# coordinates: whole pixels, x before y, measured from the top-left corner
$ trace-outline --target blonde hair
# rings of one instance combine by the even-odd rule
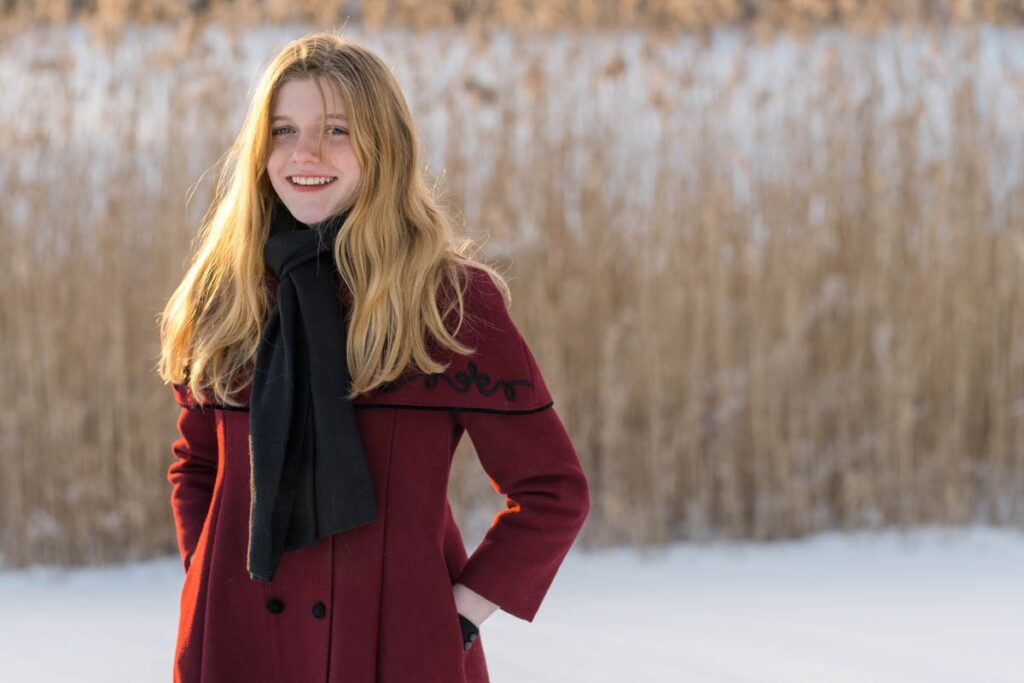
[[[280,85],[289,79],[322,78],[339,89],[348,115],[350,137],[362,174],[349,215],[334,246],[335,263],[353,299],[345,355],[352,380],[349,399],[399,377],[410,369],[434,374],[448,368],[429,356],[428,336],[460,355],[474,352],[455,339],[465,314],[464,295],[469,282],[468,266],[486,270],[509,302],[509,289],[499,272],[471,257],[480,248],[472,239],[456,237],[451,221],[435,199],[419,168],[418,139],[408,107],[390,68],[371,51],[330,31],[306,35],[287,44],[265,69],[255,89],[239,134],[225,156],[212,201],[203,219],[190,265],[159,317],[161,352],[156,371],[164,382],[186,384],[192,395],[202,399],[208,390],[216,403],[238,406],[243,386],[236,382],[254,362],[263,325],[270,308],[263,254],[275,195],[265,168],[269,152],[271,102]],[[455,329],[449,332],[444,322],[452,311],[457,312]],[[441,311],[438,304],[441,293],[451,293]]]

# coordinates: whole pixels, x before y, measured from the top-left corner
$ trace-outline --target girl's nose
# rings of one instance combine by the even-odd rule
[[[319,138],[318,133],[311,133],[301,134],[295,147],[293,155],[295,159],[320,159]]]

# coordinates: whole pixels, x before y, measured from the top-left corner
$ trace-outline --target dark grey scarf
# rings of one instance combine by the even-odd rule
[[[300,223],[277,198],[273,209],[270,233],[264,249],[265,262],[277,278],[277,298],[264,326],[254,367],[250,399],[251,500],[247,570],[253,579],[271,582],[284,551],[306,547],[323,537],[375,521],[377,514],[372,481],[348,394],[350,378],[346,361],[346,329],[333,254],[334,242],[349,210],[310,227]]]

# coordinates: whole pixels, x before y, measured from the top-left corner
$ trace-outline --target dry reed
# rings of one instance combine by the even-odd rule
[[[831,48],[786,81],[761,83],[752,47],[738,47],[728,73],[718,81],[706,48],[650,42],[641,34],[614,43],[570,34],[548,42],[500,33],[479,44],[443,33],[413,43],[400,35],[366,38],[393,61],[424,134],[432,165],[473,234],[490,237],[485,253],[510,265],[514,316],[533,347],[590,478],[593,506],[582,540],[589,545],[726,537],[781,538],[823,530],[979,522],[1019,526],[1024,522],[1023,180],[1010,172],[1022,135],[978,104],[978,44],[963,52],[940,42],[918,71],[887,92],[875,51]],[[188,186],[223,151],[239,119],[254,60],[293,34],[238,40],[222,52],[209,34],[156,32],[112,47],[89,68],[82,33],[40,28],[19,45],[2,49],[5,84],[18,93],[16,108],[0,108],[0,125],[9,153],[0,158],[0,235],[7,257],[0,274],[0,375],[11,399],[0,415],[0,561],[10,565],[120,561],[172,552],[174,542],[166,478],[177,407],[152,373],[157,350],[155,317],[178,277],[209,192],[208,177],[186,208]],[[453,503],[469,537],[481,535],[497,503],[465,440],[450,483]],[[726,124],[736,107],[745,108],[747,144]],[[935,134],[936,109],[947,130]],[[894,107],[883,93],[901,93]]]
[[[196,19],[232,22],[236,27],[285,23],[333,24],[349,20],[372,28],[397,27],[426,30],[444,27],[487,24],[529,29],[576,28],[636,28],[665,31],[747,25],[763,30],[806,31],[826,24],[856,30],[872,30],[895,23],[951,25],[982,22],[990,24],[1019,25],[1024,19],[1024,0],[794,0],[546,0],[436,1],[427,3],[404,0],[202,0],[187,3],[176,0],[7,0],[0,8],[0,18],[19,25],[44,22],[55,23],[85,19],[113,29],[131,22],[163,22]]]

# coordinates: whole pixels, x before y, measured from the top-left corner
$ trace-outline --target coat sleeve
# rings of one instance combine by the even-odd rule
[[[456,580],[517,617],[531,621],[589,513],[589,486],[576,451],[550,397],[538,365],[528,345],[508,313],[500,294],[488,277],[478,279],[478,289],[472,305],[488,332],[476,338],[481,366],[491,368],[490,377],[529,378],[512,400],[453,411],[455,421],[470,436],[479,460],[497,493],[504,495],[506,507],[495,516],[482,542],[468,559]]]
[[[457,422],[469,433],[479,459],[495,490],[506,497],[506,508],[497,514],[480,544],[466,562],[456,580],[499,606],[508,613],[531,622],[558,569],[579,532],[589,511],[589,486],[576,452],[564,427],[552,405],[538,411],[522,414],[500,414],[481,412],[460,412],[455,414]]]
[[[184,385],[173,385],[175,399],[181,407],[177,422],[179,437],[172,443],[171,450],[175,458],[166,473],[172,488],[170,500],[175,523],[179,550],[186,572],[190,564],[210,505],[218,468],[218,449],[214,408],[197,405]]]

